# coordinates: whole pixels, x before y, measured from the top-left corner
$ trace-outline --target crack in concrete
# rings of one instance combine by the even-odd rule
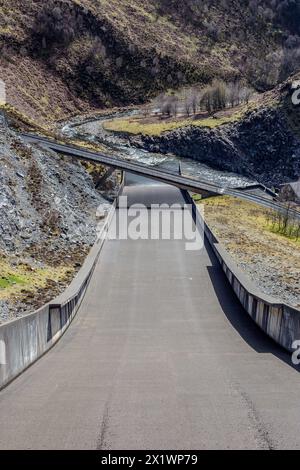
[[[108,402],[105,406],[101,424],[100,433],[99,437],[97,441],[97,445],[96,450],[107,450],[109,449],[109,445],[107,441],[107,436],[109,424],[109,405]]]
[[[276,450],[276,446],[271,437],[265,425],[262,421],[260,416],[254,404],[249,396],[246,392],[240,391],[240,394],[248,410],[248,416],[253,428],[255,432],[255,439],[257,440],[259,447],[264,450]]]

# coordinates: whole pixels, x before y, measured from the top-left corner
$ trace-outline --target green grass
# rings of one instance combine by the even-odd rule
[[[202,195],[200,194],[195,194],[191,197],[193,197],[193,199],[196,203],[202,201]]]
[[[62,281],[66,278],[73,269],[71,266],[60,266],[54,267],[50,266],[46,266],[42,268],[38,267],[32,267],[25,263],[20,263],[16,266],[12,266],[9,261],[9,259],[0,255],[0,300],[6,300],[11,298],[22,297],[25,291],[27,293],[34,293],[43,288],[46,287],[49,280]]]
[[[0,288],[3,289],[4,289],[10,286],[18,284],[20,285],[24,285],[26,282],[23,277],[18,276],[14,275],[8,275],[5,277],[0,277]]]

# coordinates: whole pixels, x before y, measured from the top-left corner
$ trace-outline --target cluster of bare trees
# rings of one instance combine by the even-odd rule
[[[199,112],[205,111],[211,113],[231,107],[235,107],[242,103],[248,103],[253,93],[252,89],[244,85],[239,81],[227,83],[221,80],[215,79],[212,83],[201,90],[196,88],[192,88],[185,90],[179,94],[161,94],[155,101],[155,107],[161,114],[169,116],[176,116],[180,113],[188,116],[195,115]]]
[[[200,101],[200,108],[209,112],[213,112],[215,111],[224,109],[228,107],[233,107],[237,106],[242,103],[248,103],[253,93],[252,89],[248,87],[243,85],[240,81],[231,82],[227,84],[220,80],[214,80],[212,84],[204,89]]]
[[[268,223],[271,227],[273,231],[281,234],[288,237],[293,238],[297,241],[300,239],[300,219],[296,217],[294,212],[292,211],[293,207],[291,203],[287,203],[285,210],[271,211],[267,211],[266,215]]]

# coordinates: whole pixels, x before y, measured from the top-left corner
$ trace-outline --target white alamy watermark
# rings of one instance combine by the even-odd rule
[[[294,83],[293,81],[292,88],[293,92],[292,97],[292,102],[295,106],[300,105],[300,81],[295,81]]]
[[[292,355],[292,363],[295,365],[299,365],[300,363],[300,340],[295,340],[292,345],[292,349],[295,350]]]
[[[2,365],[6,365],[6,346],[4,341],[2,340],[0,340],[0,366]]]
[[[0,79],[0,105],[5,105],[7,101],[6,98],[6,86],[4,81]]]
[[[120,196],[118,208],[114,217],[109,226],[108,233],[103,234],[102,225],[99,223],[98,238],[104,237],[110,240],[183,240],[187,251],[192,251],[201,250],[204,245],[204,206],[198,206],[198,210],[194,211],[194,218],[192,204],[175,204],[171,205],[165,204],[153,204],[149,207],[142,204],[135,204],[128,207],[128,200],[127,196]],[[106,211],[100,206],[97,212],[101,216]]]

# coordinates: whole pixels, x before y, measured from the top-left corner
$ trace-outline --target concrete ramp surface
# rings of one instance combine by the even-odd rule
[[[290,356],[278,347],[260,331],[240,306],[215,259],[208,248],[195,252],[186,252],[184,241],[140,240],[112,240],[105,242],[97,267],[76,319],[58,344],[40,360],[0,393],[0,449],[9,449],[247,449],[300,448],[299,422],[300,416],[300,383],[298,371],[292,367]],[[158,199],[161,192],[166,200],[180,200],[181,192],[162,185],[156,186],[140,181],[125,188],[132,201],[148,203],[148,197]]]

